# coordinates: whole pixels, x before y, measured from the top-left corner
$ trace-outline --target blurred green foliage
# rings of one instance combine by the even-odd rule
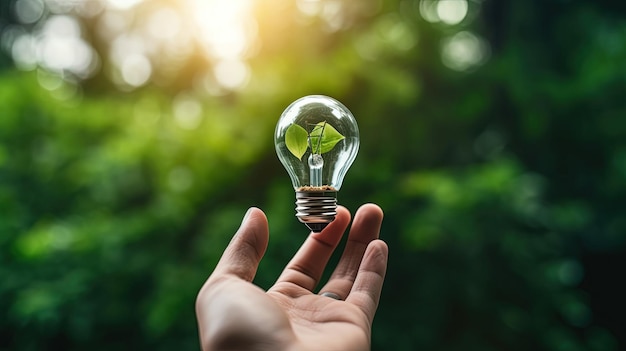
[[[320,93],[335,97],[351,109],[361,129],[361,150],[338,197],[353,213],[362,202],[377,202],[386,214],[381,236],[390,246],[388,274],[373,331],[373,350],[617,350],[624,346],[617,324],[624,311],[619,269],[626,251],[626,119],[626,100],[622,97],[626,79],[626,9],[615,1],[470,1],[467,20],[455,25],[425,21],[422,9],[437,2],[390,0],[376,3],[375,11],[352,14],[350,26],[330,32],[321,18],[303,22],[289,15],[295,6],[271,0],[258,5],[259,34],[264,44],[248,62],[252,75],[245,88],[217,95],[199,94],[191,82],[200,63],[190,64],[169,84],[149,84],[130,91],[119,90],[101,73],[82,81],[62,80],[43,69],[19,70],[9,65],[11,55],[0,56],[0,90],[0,350],[198,349],[194,298],[249,206],[259,206],[269,215],[271,242],[255,281],[268,288],[308,233],[294,217],[294,191],[273,150],[273,128],[284,107],[301,96]],[[453,66],[445,65],[445,41],[462,31],[475,33],[483,45],[484,62],[464,63],[462,54]],[[175,109],[183,102],[199,103],[200,119],[177,118]],[[0,29],[7,33],[15,19],[9,2],[1,3]],[[84,20],[84,27],[97,34],[97,27]],[[105,45],[93,39],[96,50]],[[45,88],[52,79],[55,89]]]

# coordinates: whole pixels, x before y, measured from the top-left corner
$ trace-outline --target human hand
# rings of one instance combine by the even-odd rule
[[[378,303],[386,270],[388,251],[387,245],[378,238],[383,216],[382,210],[377,205],[367,204],[357,210],[344,251],[334,271],[326,284],[319,290],[321,295],[313,292],[332,253],[338,244],[350,221],[350,212],[343,207],[338,206],[336,219],[320,233],[311,233],[271,288],[265,291],[251,283],[267,246],[269,235],[267,219],[260,209],[252,208],[248,211],[239,229],[225,250],[215,269],[198,294],[196,308],[202,350],[266,350],[279,351],[286,350],[337,351],[370,350],[371,328]],[[338,298],[328,297],[324,293]]]

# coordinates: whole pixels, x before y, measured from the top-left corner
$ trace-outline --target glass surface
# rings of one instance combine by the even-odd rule
[[[295,190],[310,186],[330,186],[336,190],[340,190],[345,174],[357,156],[359,145],[359,130],[354,116],[343,104],[332,98],[320,95],[313,95],[301,98],[292,103],[282,114],[277,124],[274,138],[277,155],[291,177],[292,183]],[[288,149],[285,136],[288,130],[294,123],[305,129],[309,136],[307,150],[301,158],[297,157]],[[315,132],[319,134],[321,129],[314,131],[321,126],[330,125],[344,138],[336,143],[329,151],[318,153],[314,152],[317,144],[323,137],[315,138]]]

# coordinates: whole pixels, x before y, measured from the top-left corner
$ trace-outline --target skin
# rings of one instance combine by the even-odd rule
[[[387,265],[388,249],[386,244],[378,238],[383,216],[382,210],[374,204],[365,204],[357,211],[344,251],[332,275],[319,292],[331,292],[342,298],[338,300],[314,292],[331,254],[338,244],[350,221],[350,211],[338,206],[336,219],[320,233],[311,233],[286,267],[274,285],[267,292],[251,283],[255,275],[258,265],[266,250],[269,237],[267,218],[259,208],[250,208],[239,229],[225,250],[215,269],[199,292],[196,303],[196,311],[202,350],[269,350],[276,351],[337,350],[345,351],[370,349],[372,324],[379,300]]]

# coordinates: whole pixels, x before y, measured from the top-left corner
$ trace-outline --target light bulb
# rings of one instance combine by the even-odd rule
[[[286,169],[291,179],[296,195],[296,218],[314,232],[319,232],[335,219],[337,204],[337,193],[341,188],[345,175],[355,159],[359,148],[359,130],[354,116],[343,104],[332,98],[320,95],[312,95],[300,98],[287,107],[281,116],[276,126],[274,138],[276,151],[279,159]]]

